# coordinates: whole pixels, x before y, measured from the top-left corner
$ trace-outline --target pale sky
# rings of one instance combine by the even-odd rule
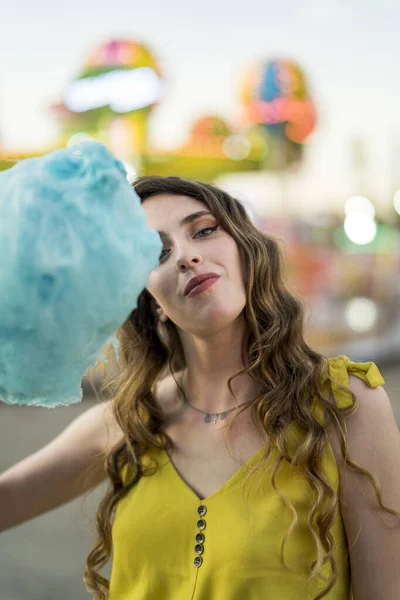
[[[400,43],[399,39],[400,3],[396,0],[301,0],[260,1],[204,0],[195,3],[184,0],[142,2],[115,0],[109,3],[98,0],[71,0],[63,4],[48,0],[11,0],[2,8],[0,26],[0,144],[9,151],[49,147],[56,138],[55,123],[46,109],[48,104],[61,98],[62,91],[78,72],[89,51],[107,39],[124,37],[146,42],[158,56],[168,83],[165,99],[155,111],[151,126],[152,142],[158,145],[177,146],[183,141],[193,120],[206,113],[220,114],[230,120],[237,119],[240,108],[240,79],[247,66],[256,60],[278,57],[292,58],[299,62],[307,74],[319,116],[318,126],[310,139],[303,175],[304,197],[338,197],[349,192],[367,193],[377,205],[389,205],[392,185],[400,185],[400,174],[396,166],[400,161],[400,77],[399,73]],[[351,169],[349,143],[353,136],[363,136],[368,144],[368,167],[365,180],[365,189],[361,190]]]

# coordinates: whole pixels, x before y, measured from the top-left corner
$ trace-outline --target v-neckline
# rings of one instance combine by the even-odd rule
[[[266,444],[263,444],[246,462],[242,464],[234,474],[217,490],[208,496],[204,498],[200,498],[194,490],[185,480],[176,468],[167,451],[164,448],[162,451],[165,455],[170,466],[173,472],[176,477],[187,491],[196,498],[197,502],[202,503],[206,502],[223,492],[227,488],[231,486],[241,474],[241,473],[252,461],[256,459],[261,452],[266,449]]]

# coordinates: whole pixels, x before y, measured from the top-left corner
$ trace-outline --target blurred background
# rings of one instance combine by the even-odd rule
[[[182,0],[159,3],[104,3],[74,0],[58,5],[47,0],[16,0],[3,6],[0,33],[0,169],[8,169],[17,161],[78,143],[89,136],[103,142],[125,163],[129,179],[142,174],[178,175],[215,183],[240,199],[259,228],[279,239],[284,252],[288,283],[307,303],[307,341],[327,356],[346,354],[354,360],[377,362],[385,378],[396,419],[400,425],[400,152],[400,78],[396,76],[400,44],[398,33],[400,6],[395,0],[354,0],[351,4],[343,0],[253,1],[235,5],[207,0],[194,7]],[[85,558],[94,537],[93,514],[105,489],[100,488],[87,497],[0,535],[0,600],[80,600],[88,597],[82,582]],[[0,405],[1,471],[52,440],[76,416],[97,401],[87,381],[83,378],[84,400],[80,405],[51,410]],[[102,370],[99,365],[97,380],[100,386]]]

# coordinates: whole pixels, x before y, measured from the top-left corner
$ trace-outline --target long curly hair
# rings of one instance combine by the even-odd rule
[[[314,416],[311,409],[314,398],[324,410],[336,431],[346,463],[373,483],[380,507],[395,516],[400,516],[398,512],[383,505],[381,487],[373,475],[349,457],[345,419],[358,410],[358,400],[351,390],[343,386],[353,397],[353,406],[340,410],[323,394],[321,380],[328,361],[325,357],[309,347],[304,338],[305,304],[285,285],[283,256],[277,240],[258,229],[241,202],[222,190],[208,184],[175,177],[144,176],[132,183],[142,203],[149,197],[165,193],[188,196],[202,202],[212,213],[220,225],[236,242],[245,266],[246,304],[244,308],[245,332],[242,348],[243,368],[227,381],[232,394],[231,380],[246,372],[259,386],[260,394],[239,409],[236,418],[250,406],[253,422],[261,424],[268,452],[260,464],[268,458],[272,444],[279,453],[270,479],[276,494],[276,475],[283,459],[299,466],[316,495],[316,500],[310,511],[308,523],[318,551],[308,581],[315,579],[326,562],[331,564],[331,575],[326,588],[312,600],[318,600],[327,595],[336,583],[335,541],[330,531],[338,511],[338,495],[328,481],[322,468],[322,457],[327,441],[325,428]],[[152,385],[170,373],[174,374],[186,367],[185,355],[174,322],[160,323],[152,308],[152,296],[145,288],[138,298],[137,307],[117,332],[120,358],[117,371],[104,379],[100,391],[110,393],[115,418],[123,433],[123,438],[104,458],[109,478],[109,488],[99,506],[96,518],[97,539],[87,558],[84,579],[88,591],[94,594],[94,600],[106,600],[110,581],[98,571],[107,564],[112,554],[112,522],[117,504],[148,471],[140,458],[152,447],[170,449],[174,443],[163,430],[165,418],[152,393]],[[288,454],[285,442],[285,429],[293,420],[305,435],[294,459]],[[280,548],[283,565],[290,570],[283,557],[283,549],[297,522],[297,512],[291,503],[287,501],[294,516]],[[123,479],[121,471],[125,468],[129,476]]]

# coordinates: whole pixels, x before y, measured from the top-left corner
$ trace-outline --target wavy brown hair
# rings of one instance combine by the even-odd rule
[[[276,476],[283,459],[300,468],[316,496],[316,500],[309,513],[308,525],[317,548],[317,560],[313,562],[308,582],[317,577],[325,563],[331,563],[331,576],[325,589],[312,600],[318,600],[327,595],[337,580],[334,537],[330,531],[338,512],[338,495],[327,479],[322,467],[322,456],[327,443],[326,428],[312,415],[312,401],[317,401],[335,428],[346,463],[373,483],[380,508],[398,517],[400,513],[383,505],[381,488],[374,476],[349,457],[345,419],[358,409],[358,399],[349,388],[340,386],[351,393],[354,403],[350,408],[340,409],[323,395],[321,381],[327,366],[327,359],[309,347],[304,338],[304,303],[289,290],[284,281],[282,252],[276,240],[258,229],[240,202],[227,193],[211,185],[175,177],[146,176],[137,179],[132,185],[143,203],[149,197],[165,193],[188,196],[202,202],[212,213],[221,227],[236,241],[245,267],[246,304],[244,310],[246,329],[242,347],[243,368],[227,381],[232,394],[231,379],[246,372],[259,386],[260,394],[239,409],[237,416],[250,407],[253,421],[263,426],[267,451],[257,468],[267,460],[272,444],[277,448],[278,455],[271,477],[271,483],[277,495]],[[174,443],[163,430],[164,415],[151,390],[158,379],[184,369],[186,362],[179,336],[173,322],[160,323],[153,309],[151,295],[145,288],[138,298],[137,307],[118,331],[120,361],[117,372],[104,379],[101,391],[107,391],[112,398],[113,413],[123,433],[123,440],[115,446],[105,458],[110,485],[98,509],[96,520],[97,539],[87,558],[84,580],[88,591],[94,593],[95,600],[106,600],[110,582],[98,572],[110,560],[112,552],[112,522],[117,504],[145,474],[151,474],[140,459],[152,446],[168,450]],[[294,421],[305,436],[294,456],[289,456],[285,442],[285,428]],[[290,570],[283,557],[283,547],[297,523],[297,513],[292,503],[285,501],[292,511],[293,519],[282,541],[281,558],[285,568]],[[127,468],[130,477],[122,478],[122,468]]]

